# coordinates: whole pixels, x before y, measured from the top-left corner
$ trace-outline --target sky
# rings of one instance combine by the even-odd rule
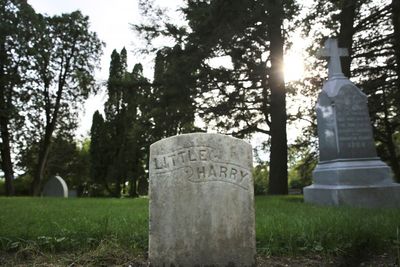
[[[138,23],[140,18],[137,1],[127,0],[116,0],[114,1],[104,0],[28,0],[28,3],[32,5],[36,12],[45,13],[49,15],[53,15],[72,12],[72,11],[79,10],[85,15],[89,16],[90,25],[90,29],[98,34],[100,40],[107,44],[103,51],[104,53],[100,64],[101,70],[96,73],[96,78],[102,80],[106,80],[108,76],[108,66],[111,53],[113,49],[121,50],[125,46],[128,50],[133,50],[137,37],[130,27],[130,23]]]
[[[144,75],[150,79],[153,75],[153,56],[142,56],[134,53],[135,48],[142,46],[138,36],[131,28],[130,24],[141,23],[141,18],[138,4],[138,0],[31,0],[27,0],[37,12],[53,15],[71,12],[78,9],[85,15],[89,16],[91,30],[96,32],[101,40],[106,43],[98,70],[95,75],[98,82],[103,82],[107,80],[111,51],[116,48],[119,52],[125,46],[128,52],[128,68],[132,68],[134,64],[139,62],[144,65]],[[82,139],[88,136],[92,122],[92,115],[97,110],[103,111],[103,105],[106,100],[105,92],[90,97],[84,105],[83,110],[80,115],[80,122],[76,134],[78,139]],[[303,74],[303,64],[302,51],[304,51],[304,42],[294,40],[292,49],[285,56],[285,75],[287,80],[292,80],[299,79]],[[175,10],[180,6],[181,0],[156,0],[157,4],[163,7]],[[251,143],[256,146],[266,139],[264,136],[255,134]],[[289,141],[295,139],[294,132],[288,129]],[[225,64],[223,60],[218,60],[213,61],[216,66]],[[173,18],[179,21],[179,18]]]
[[[90,26],[90,30],[96,32],[100,40],[107,44],[103,49],[103,55],[99,67],[95,74],[96,80],[100,83],[107,80],[111,53],[115,48],[118,52],[125,46],[128,53],[128,68],[132,68],[136,63],[140,62],[145,66],[144,71],[144,75],[149,78],[153,76],[153,71],[152,67],[145,67],[153,65],[153,56],[141,56],[134,53],[134,51],[141,43],[139,38],[131,28],[130,24],[140,23],[141,19],[137,0],[38,0],[28,0],[28,3],[34,8],[36,12],[49,15],[59,15],[63,13],[68,13],[79,9],[83,14],[89,16]],[[95,111],[103,109],[103,104],[106,100],[106,96],[103,92],[95,96],[91,96],[86,102],[80,115],[80,120],[79,127],[76,133],[78,139],[82,139],[87,136],[91,126],[92,116]],[[177,8],[179,0],[175,0],[163,1],[159,0],[160,4],[165,6],[166,4],[173,9]]]

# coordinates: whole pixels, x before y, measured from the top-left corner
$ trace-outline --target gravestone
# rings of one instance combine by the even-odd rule
[[[193,133],[171,137],[152,144],[150,148],[150,181],[149,185],[150,211],[149,240],[149,256],[150,266],[255,266],[255,229],[254,194],[252,172],[252,146],[240,139],[217,134]]]
[[[393,183],[391,169],[377,157],[367,103],[367,96],[348,79],[342,73],[339,57],[347,55],[346,49],[338,48],[336,39],[328,39],[325,43],[325,47],[321,52],[322,56],[329,58],[328,71],[328,79],[324,84],[316,105],[319,145],[319,162],[313,173],[313,184],[303,189],[305,202],[338,206],[342,205],[358,207],[400,207],[400,184]]]
[[[59,176],[53,176],[45,185],[42,194],[42,196],[47,197],[63,197],[67,198],[68,196],[68,188],[66,182]]]

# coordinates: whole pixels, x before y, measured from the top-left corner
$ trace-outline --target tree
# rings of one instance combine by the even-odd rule
[[[268,33],[270,40],[270,48],[271,70],[269,77],[269,82],[271,93],[270,111],[271,123],[270,129],[271,139],[270,165],[269,194],[288,194],[288,188],[287,153],[287,146],[286,123],[287,119],[286,112],[286,95],[283,71],[283,60],[284,38],[282,30],[284,15],[283,0],[274,0],[269,2],[268,9],[269,14],[268,25]]]
[[[148,168],[149,154],[149,148],[154,137],[151,136],[152,133],[150,121],[150,114],[153,108],[154,102],[152,101],[151,88],[150,84],[147,79],[143,76],[143,68],[141,64],[135,64],[131,73],[127,73],[125,79],[126,93],[125,91],[126,113],[126,123],[128,126],[125,150],[125,154],[126,166],[128,166],[127,175],[130,185],[129,196],[134,197],[141,195],[146,195],[148,191],[148,178],[145,170]]]
[[[129,126],[127,124],[127,106],[125,101],[126,97],[124,95],[126,91],[124,80],[127,74],[127,57],[126,50],[124,47],[119,54],[116,50],[112,51],[110,66],[109,77],[107,85],[108,97],[105,107],[106,128],[108,131],[107,137],[108,137],[107,147],[110,158],[108,159],[107,180],[114,182],[114,189],[112,193],[114,197],[120,197],[121,193],[121,184],[125,183],[127,176],[127,169],[125,157],[125,148],[127,140],[127,131]]]
[[[88,153],[89,148],[87,140],[80,144],[76,143],[72,138],[67,138],[63,136],[54,136],[49,152],[48,161],[44,170],[44,177],[46,177],[45,181],[49,178],[59,175],[66,181],[69,189],[76,189],[80,197],[88,185],[89,168],[90,167]],[[32,143],[29,149],[24,150],[20,158],[19,164],[26,172],[24,176],[33,176],[37,163],[37,159],[39,147],[39,143]]]
[[[154,98],[154,107],[151,114],[154,119],[154,133],[155,141],[167,137],[179,134],[191,132],[195,129],[194,125],[195,113],[194,95],[193,90],[195,84],[195,80],[191,73],[191,69],[188,65],[190,60],[178,44],[177,45],[172,48],[163,48],[158,51],[155,61],[154,80],[152,85]]]
[[[105,105],[105,120],[97,111],[94,115],[91,133],[92,139],[91,151],[92,173],[92,179],[96,181],[101,181],[109,193],[115,197],[120,197],[122,188],[128,180],[130,186],[129,195],[133,197],[137,197],[137,185],[139,180],[143,184],[146,175],[144,170],[149,144],[149,114],[151,111],[148,100],[151,95],[148,91],[150,87],[147,80],[143,75],[143,69],[141,64],[136,64],[131,72],[127,72],[127,55],[126,50],[124,47],[119,54],[116,50],[112,51],[110,66],[109,78],[107,84],[108,99]]]
[[[397,87],[400,88],[400,42],[399,44],[400,36],[400,0],[392,0],[391,6],[392,8],[393,33],[394,35],[392,39],[393,44],[395,52],[396,63],[397,83]]]
[[[96,182],[104,186],[108,193],[112,193],[107,181],[108,165],[108,160],[109,158],[107,148],[108,141],[107,132],[105,128],[105,123],[102,115],[97,111],[93,115],[92,124],[90,134],[91,138],[90,151],[89,149],[90,157],[90,176],[92,182]]]
[[[282,30],[284,18],[290,20],[296,11],[296,6],[293,1],[217,1],[186,1],[187,6],[182,9],[190,29],[186,29],[167,23],[155,26],[143,25],[137,25],[136,30],[147,33],[147,40],[159,34],[166,35],[175,39],[178,46],[183,47],[182,54],[189,58],[183,66],[196,80],[195,88],[199,93],[192,98],[202,99],[198,103],[199,116],[220,130],[240,137],[249,136],[257,131],[271,136],[271,164],[269,193],[274,194],[287,194],[287,159],[285,98],[286,93],[282,70],[283,52],[285,41],[285,34]],[[212,67],[208,60],[223,57],[232,63],[230,67]],[[189,83],[183,87],[189,87],[194,86]]]
[[[287,194],[287,151],[286,128],[286,90],[283,77],[283,51],[285,43],[285,33],[282,29],[284,19],[291,19],[296,9],[296,5],[291,1],[235,1],[231,2],[221,1],[213,1],[209,3],[188,1],[188,7],[184,10],[193,32],[188,38],[190,45],[186,46],[193,49],[198,48],[202,51],[198,80],[205,104],[201,108],[200,114],[208,121],[216,121],[216,125],[223,128],[240,137],[247,136],[257,132],[270,135],[271,140],[269,183],[268,189],[270,194]],[[206,64],[206,59],[226,55],[232,62],[232,68],[212,68]]]
[[[21,122],[21,119],[18,113],[20,108],[18,100],[21,93],[19,89],[27,77],[25,74],[29,68],[29,59],[31,44],[30,39],[32,38],[31,25],[34,20],[35,12],[26,1],[10,0],[1,0],[0,5],[0,134],[2,142],[0,147],[1,155],[1,167],[4,173],[6,189],[6,195],[14,195],[14,189],[13,182],[14,176],[12,158],[11,156],[13,136],[12,132],[14,132],[13,126],[17,129]]]
[[[342,3],[340,16],[339,20],[340,26],[338,41],[339,47],[344,47],[348,49],[350,55],[352,54],[353,40],[353,36],[355,32],[354,26],[354,22],[356,18],[357,0],[343,0]],[[349,78],[351,77],[351,68],[350,70],[351,62],[351,56],[347,57],[342,57],[341,60],[342,70],[345,76]]]
[[[373,124],[375,138],[377,142],[378,153],[382,159],[388,162],[391,166],[397,180],[400,181],[400,170],[399,157],[394,140],[395,135],[400,129],[399,111],[400,103],[400,94],[396,85],[400,74],[396,72],[396,52],[395,48],[398,41],[394,37],[394,28],[392,17],[393,8],[389,2],[376,4],[378,3],[373,2],[359,3],[358,10],[359,15],[354,22],[353,50],[351,55],[356,66],[353,72],[353,77],[357,80],[359,85],[369,97],[369,105],[370,113]]]
[[[30,140],[34,140],[39,143],[39,152],[33,180],[31,186],[33,195],[39,195],[45,169],[52,141],[52,137],[55,130],[59,134],[71,132],[76,127],[77,107],[88,95],[90,90],[94,88],[93,72],[100,55],[102,45],[95,32],[89,32],[89,18],[82,15],[80,11],[76,11],[69,14],[51,17],[43,17],[37,25],[36,31],[35,50],[33,64],[35,68],[33,73],[34,77],[28,88],[29,96],[26,103],[27,107],[26,117],[32,122],[26,128]]]

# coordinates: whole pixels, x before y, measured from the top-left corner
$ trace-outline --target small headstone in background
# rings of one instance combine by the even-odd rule
[[[218,134],[193,133],[175,136],[156,142],[150,146],[150,189],[149,194],[150,204],[149,258],[151,266],[255,266],[255,238],[254,191],[252,173],[252,149],[251,145],[242,140]]]
[[[42,196],[47,197],[63,197],[67,198],[68,196],[68,188],[66,182],[59,176],[53,176],[45,185],[42,194]]]
[[[329,205],[341,205],[359,207],[400,207],[400,184],[393,182],[391,170],[377,155],[374,142],[372,128],[367,105],[367,96],[348,79],[342,73],[339,57],[347,54],[345,49],[338,48],[336,39],[328,39],[322,52],[325,57],[329,57],[329,70],[328,79],[325,83],[317,101],[317,118],[319,145],[319,162],[313,173],[313,185],[304,188],[304,198],[306,202]]]

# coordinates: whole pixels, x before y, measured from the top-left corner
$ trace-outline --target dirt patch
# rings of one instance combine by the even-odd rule
[[[145,256],[133,256],[117,247],[116,250],[96,250],[80,253],[67,253],[45,254],[32,250],[24,250],[13,253],[8,253],[0,252],[0,266],[41,266],[45,267],[50,266],[119,266],[144,267],[147,266],[147,260]],[[291,257],[275,256],[257,256],[257,266],[289,267],[319,266],[334,267],[338,266],[343,267],[348,266],[377,267],[381,266],[392,267],[398,267],[398,260],[395,254],[384,253],[383,254],[371,255],[367,258],[364,258],[357,263],[354,260],[347,257],[328,257],[320,255],[312,255]]]
[[[265,256],[263,257],[257,257],[257,266],[263,266],[284,267],[288,266],[293,267],[300,267],[307,266],[312,267],[316,266],[321,267],[353,267],[357,266],[374,267],[378,267],[382,266],[389,267],[398,267],[398,261],[395,255],[386,253],[382,254],[376,255],[371,255],[367,258],[356,260],[352,258],[340,256],[331,256],[313,255],[290,257],[269,257]]]

